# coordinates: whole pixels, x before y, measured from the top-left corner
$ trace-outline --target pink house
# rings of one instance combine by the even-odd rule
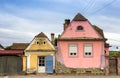
[[[102,29],[96,26],[91,24],[88,19],[87,19],[79,13],[72,19],[74,20],[70,21],[69,19],[65,20],[64,26],[64,30],[60,37],[59,37],[58,41],[58,45],[57,60],[58,61],[57,66],[57,73],[88,73],[99,74],[103,74],[106,66],[105,59],[105,53],[107,54],[109,50],[108,51],[108,47],[105,47],[106,43],[106,39],[107,40],[104,36]]]

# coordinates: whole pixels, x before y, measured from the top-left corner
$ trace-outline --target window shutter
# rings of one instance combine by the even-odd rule
[[[84,55],[87,56],[91,56],[92,54],[92,44],[85,44],[84,49]]]
[[[69,55],[72,55],[70,56],[75,55],[76,57],[77,53],[77,45],[75,44],[70,44],[69,47]]]

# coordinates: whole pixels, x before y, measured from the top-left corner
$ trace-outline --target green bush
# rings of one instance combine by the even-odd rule
[[[110,52],[109,55],[112,56],[120,56],[120,52]]]

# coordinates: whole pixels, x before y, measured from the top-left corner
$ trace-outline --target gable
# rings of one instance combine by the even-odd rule
[[[102,37],[91,25],[88,21],[72,21],[69,25],[68,27],[61,36],[61,38],[102,38]],[[78,30],[77,28],[78,26],[82,26],[84,28],[82,30]]]
[[[50,41],[46,38],[36,38],[36,36],[27,48],[26,50],[31,51],[35,51],[33,50],[37,51],[41,50],[41,51],[54,50],[55,50],[54,46],[52,45]]]

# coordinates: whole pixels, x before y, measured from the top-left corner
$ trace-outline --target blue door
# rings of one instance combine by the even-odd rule
[[[46,63],[46,73],[53,73],[53,56],[47,56],[45,57]]]

